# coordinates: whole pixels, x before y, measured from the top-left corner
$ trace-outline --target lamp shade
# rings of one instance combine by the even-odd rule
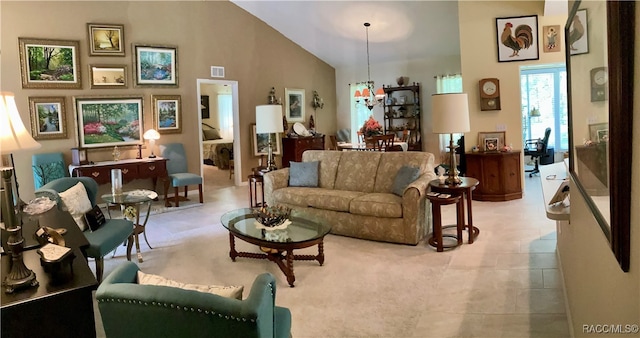
[[[283,127],[282,118],[282,105],[261,105],[256,107],[256,133],[278,133],[284,131]]]
[[[24,125],[20,117],[15,101],[15,97],[13,93],[9,92],[2,92],[0,95],[0,154],[9,154],[21,150],[25,150],[39,148],[41,145],[33,139],[31,135]]]
[[[432,96],[432,127],[434,133],[442,134],[461,133],[470,131],[469,113],[468,106],[468,98],[466,93],[451,93],[447,94],[436,94]]]
[[[156,140],[160,138],[160,134],[154,129],[149,129],[143,134],[143,138],[147,140]]]

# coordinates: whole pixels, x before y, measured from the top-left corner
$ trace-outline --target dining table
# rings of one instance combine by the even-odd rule
[[[352,150],[363,151],[368,150],[373,151],[377,151],[377,149],[373,148],[367,148],[367,147],[366,143],[356,143],[342,142],[338,142],[337,145],[339,150],[346,151]],[[408,143],[406,142],[398,141],[394,141],[393,146],[399,145],[401,147],[402,151],[407,151],[408,149]]]

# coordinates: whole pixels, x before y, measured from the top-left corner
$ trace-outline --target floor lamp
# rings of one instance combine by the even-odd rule
[[[24,239],[22,235],[21,223],[16,213],[11,181],[14,169],[10,167],[2,167],[2,188],[3,192],[0,198],[1,208],[5,229],[8,233],[7,246],[11,256],[11,268],[9,273],[2,283],[7,293],[26,287],[39,285],[34,272],[26,267],[23,261],[22,253],[24,246]],[[15,152],[31,149],[39,148],[40,144],[33,139],[21,120],[15,101],[14,93],[2,92],[0,96],[0,154],[10,156]]]
[[[256,107],[256,134],[267,134],[268,144],[268,151],[267,170],[269,171],[277,169],[273,160],[273,147],[271,134],[276,133],[275,137],[278,137],[277,133],[281,133],[284,132],[282,121],[282,105],[261,105]]]
[[[462,182],[458,175],[460,173],[457,169],[455,150],[458,146],[454,144],[453,137],[453,133],[462,133],[470,131],[470,127],[468,105],[468,98],[466,93],[451,93],[449,94],[436,94],[432,96],[432,118],[433,132],[439,134],[450,134],[449,151],[449,174],[444,183],[448,185],[457,185]]]

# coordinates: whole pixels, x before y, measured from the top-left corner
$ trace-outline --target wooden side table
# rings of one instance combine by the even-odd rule
[[[468,243],[472,244],[479,234],[479,229],[473,225],[472,210],[472,192],[480,182],[477,179],[469,177],[460,177],[462,183],[457,185],[452,185],[440,184],[440,181],[437,179],[430,182],[431,191],[441,193],[445,193],[454,196],[460,196],[466,199],[467,209],[467,223],[464,227],[469,231]],[[464,217],[464,210],[463,215]]]
[[[462,231],[464,227],[464,206],[461,199],[461,195],[450,195],[449,197],[433,196],[427,196],[432,205],[433,219],[433,233],[428,239],[428,243],[432,246],[436,247],[437,251],[441,252],[445,249],[454,248],[462,244]],[[448,234],[443,234],[443,229],[452,226],[443,227],[441,215],[441,206],[453,204],[456,204],[457,217],[456,232],[456,236]],[[452,245],[451,244],[445,245],[443,242],[443,237],[451,237],[456,239],[456,243]]]

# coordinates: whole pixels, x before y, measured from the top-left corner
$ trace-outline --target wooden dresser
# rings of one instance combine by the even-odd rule
[[[110,175],[111,169],[121,169],[123,174],[123,180],[126,182],[136,179],[145,179],[149,178],[153,179],[154,188],[158,178],[164,179],[168,177],[166,163],[168,159],[157,157],[156,158],[134,159],[128,159],[117,161],[108,161],[85,165],[70,165],[69,167],[71,176],[76,177],[91,177],[99,184],[105,184],[110,183]]]
[[[302,155],[304,151],[309,150],[324,150],[324,141],[325,143],[324,135],[317,137],[310,137],[288,138],[282,138],[282,167],[289,167],[289,161],[302,162]]]
[[[520,155],[521,151],[513,151],[509,152],[494,152],[466,153],[466,176],[478,179],[480,183],[472,196],[474,200],[487,201],[505,201],[522,198],[522,173]]]

